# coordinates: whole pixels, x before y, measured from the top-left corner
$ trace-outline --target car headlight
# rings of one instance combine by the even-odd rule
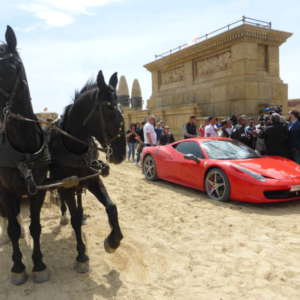
[[[266,178],[262,175],[248,169],[236,164],[232,164],[232,168],[233,167],[240,171],[241,172],[245,173],[246,174],[259,181],[264,182],[266,181]]]

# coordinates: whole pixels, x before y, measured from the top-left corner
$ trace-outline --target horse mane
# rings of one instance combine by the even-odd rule
[[[75,94],[73,98],[73,103],[74,101],[75,103],[82,94],[94,89],[97,88],[97,82],[93,79],[89,79],[86,83],[81,89],[82,90],[75,90]]]
[[[75,92],[72,103],[66,106],[61,116],[61,119],[64,120],[66,119],[70,110],[73,106],[75,102],[79,99],[81,95],[87,92],[96,88],[97,88],[97,82],[93,79],[89,79],[85,84],[80,90],[75,90]]]

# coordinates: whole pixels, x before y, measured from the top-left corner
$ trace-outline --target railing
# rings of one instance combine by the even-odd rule
[[[213,36],[222,32],[228,31],[242,24],[247,24],[263,28],[270,29],[271,29],[273,23],[269,22],[255,19],[243,16],[242,19],[239,20],[213,31],[201,36],[194,39],[192,43],[192,44],[196,44]],[[186,43],[157,55],[154,56],[156,60],[172,54],[183,49],[184,48],[191,45],[190,43]]]

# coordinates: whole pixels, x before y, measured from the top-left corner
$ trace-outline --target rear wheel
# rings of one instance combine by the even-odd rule
[[[228,179],[226,175],[221,169],[217,168],[212,168],[207,174],[205,180],[205,189],[207,194],[211,199],[219,201],[226,202],[230,200],[230,184]]]
[[[157,171],[155,162],[154,158],[150,155],[147,155],[144,160],[143,163],[143,172],[147,180],[153,181],[157,179]]]

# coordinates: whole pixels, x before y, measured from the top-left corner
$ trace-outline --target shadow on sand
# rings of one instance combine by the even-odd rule
[[[91,300],[96,298],[113,299],[117,296],[119,291],[123,284],[120,278],[120,273],[116,270],[109,267],[104,261],[99,261],[99,256],[97,255],[98,261],[93,260],[90,264],[100,266],[101,271],[93,272],[93,266],[88,274],[78,274],[73,268],[74,262],[76,255],[76,248],[74,235],[63,236],[59,234],[62,229],[59,226],[52,228],[51,232],[42,234],[42,247],[45,260],[51,274],[50,280],[42,284],[36,284],[32,282],[31,273],[32,261],[31,263],[32,243],[28,230],[28,222],[25,222],[26,238],[21,240],[21,248],[29,277],[28,281],[24,285],[18,286],[14,286],[10,283],[11,253],[11,248],[10,244],[0,247],[0,299],[44,299],[47,294],[46,299],[61,300],[59,299],[69,300],[78,299]],[[105,255],[103,249],[103,256]]]
[[[238,210],[246,214],[259,214],[273,216],[287,215],[291,215],[300,214],[300,200],[295,200],[287,202],[269,203],[249,203],[236,201],[222,202],[212,200],[203,192],[168,182],[167,181],[159,180],[154,182],[150,182],[145,179],[144,178],[144,182],[148,184],[153,184],[159,187],[163,190],[172,190],[189,198],[193,204],[198,203],[200,204],[200,201],[206,201],[212,203],[216,206],[223,207],[235,210]]]

